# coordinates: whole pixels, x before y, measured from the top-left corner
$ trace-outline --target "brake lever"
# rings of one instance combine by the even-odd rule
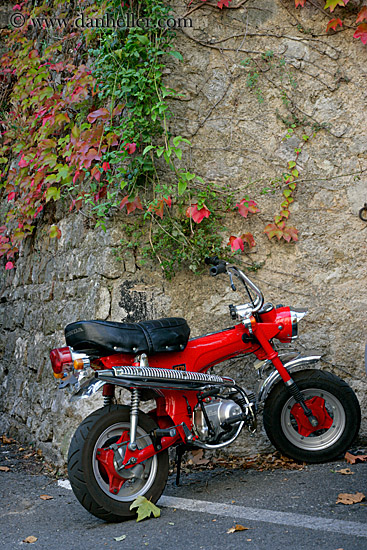
[[[234,285],[232,273],[230,272],[229,271],[229,275],[231,287],[233,291],[236,291],[236,286]]]

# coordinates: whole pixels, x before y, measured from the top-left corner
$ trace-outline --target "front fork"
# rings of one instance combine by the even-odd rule
[[[318,420],[313,414],[310,408],[306,405],[305,400],[297,385],[290,375],[286,368],[285,368],[278,355],[264,335],[260,331],[256,331],[256,337],[266,354],[268,359],[271,361],[281,377],[286,387],[290,394],[301,407],[308,420],[313,428],[318,427]]]

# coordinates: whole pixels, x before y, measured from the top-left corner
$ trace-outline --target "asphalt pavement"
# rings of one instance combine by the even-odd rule
[[[89,549],[128,550],[148,549],[203,550],[223,549],[228,550],[248,549],[253,550],[308,550],[312,549],[333,550],[367,550],[367,500],[352,504],[336,503],[339,494],[367,494],[367,463],[348,464],[342,460],[320,465],[309,465],[300,470],[279,469],[272,471],[237,467],[233,469],[218,467],[213,470],[206,469],[183,472],[182,486],[176,488],[173,474],[160,501],[161,517],[138,522],[131,520],[117,524],[107,524],[89,514],[78,502],[64,479],[28,473],[26,468],[13,468],[9,459],[9,471],[0,471],[0,491],[1,505],[0,518],[1,550],[13,550],[28,546],[37,550],[85,550]],[[240,525],[248,529],[227,533],[235,525]],[[36,538],[36,542],[23,542],[30,536]],[[347,468],[353,473],[340,473]],[[53,498],[42,499],[41,494]]]

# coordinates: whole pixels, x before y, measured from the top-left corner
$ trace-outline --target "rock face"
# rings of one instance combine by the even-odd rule
[[[258,245],[250,258],[264,266],[252,276],[270,302],[309,308],[309,314],[301,324],[298,350],[317,350],[323,354],[322,366],[344,378],[355,390],[363,407],[367,404],[364,365],[367,317],[366,223],[357,217],[367,198],[367,147],[364,114],[367,95],[366,47],[346,32],[325,37],[324,21],[312,6],[296,12],[280,1],[253,0],[240,9],[217,11],[205,5],[191,14],[192,27],[177,30],[177,48],[183,55],[184,63],[171,59],[166,82],[183,95],[172,102],[171,133],[191,139],[193,147],[185,152],[187,169],[201,175],[205,180],[227,185],[240,199],[247,194],[258,202],[261,212],[248,220],[230,214],[223,237],[251,230]],[[228,280],[180,271],[171,282],[163,278],[157,265],[149,264],[140,269],[132,252],[127,250],[120,261],[114,251],[122,237],[121,220],[111,218],[106,232],[91,229],[80,214],[67,214],[59,224],[63,237],[57,242],[50,241],[40,227],[32,244],[25,245],[15,271],[4,274],[0,304],[0,388],[1,404],[0,431],[8,430],[36,443],[53,460],[62,464],[72,433],[83,417],[102,403],[100,396],[70,404],[67,394],[57,391],[48,357],[50,349],[64,345],[63,328],[68,323],[82,319],[133,321],[163,316],[183,316],[189,321],[193,337],[230,326],[227,303],[242,303],[243,297],[228,290]],[[298,159],[300,175],[290,220],[299,230],[299,243],[270,242],[262,230],[279,211],[283,193],[278,181],[302,139],[302,124],[317,133],[304,145]],[[250,388],[254,375],[249,361],[217,368]],[[246,455],[267,448],[268,442],[261,430],[258,438],[243,437],[229,450]],[[296,123],[293,137],[285,140],[286,127],[280,119],[286,116]],[[367,437],[367,423],[364,415],[360,436]],[[177,15],[185,14],[181,5],[176,5]],[[292,109],[286,109],[287,96]]]

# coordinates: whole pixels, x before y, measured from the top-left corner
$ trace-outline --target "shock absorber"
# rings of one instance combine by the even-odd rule
[[[135,387],[132,391],[131,399],[130,418],[130,442],[128,446],[130,450],[134,451],[137,447],[136,440],[138,422],[138,418],[140,398],[140,390]]]
[[[103,405],[104,407],[112,405],[113,403],[115,392],[115,386],[112,384],[104,384],[102,392],[103,392]]]

